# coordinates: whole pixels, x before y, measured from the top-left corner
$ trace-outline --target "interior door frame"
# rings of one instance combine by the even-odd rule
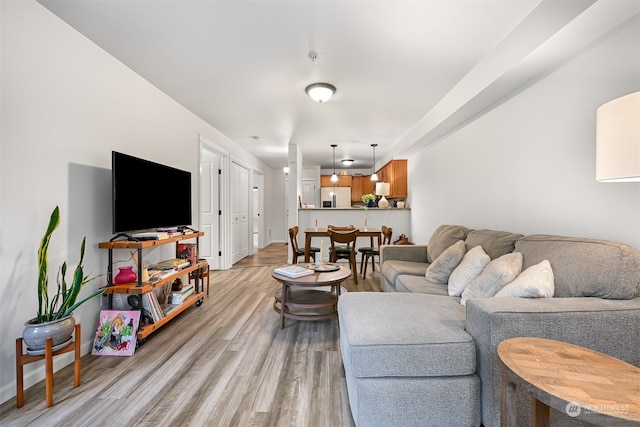
[[[218,186],[219,208],[220,212],[218,224],[219,248],[222,254],[219,258],[219,269],[224,270],[231,268],[231,240],[230,231],[231,225],[229,183],[230,154],[229,151],[199,135],[198,163],[201,168],[202,162],[202,150],[206,150],[220,156],[220,172],[218,176]],[[198,229],[202,229],[202,222],[200,200],[198,206]],[[201,201],[202,196],[201,192],[203,187],[200,173],[198,177],[199,183],[199,196]]]

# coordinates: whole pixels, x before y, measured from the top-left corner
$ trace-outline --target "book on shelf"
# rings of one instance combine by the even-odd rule
[[[176,243],[176,258],[181,259],[188,259],[191,265],[195,265],[197,262],[197,245],[194,243]]]
[[[148,292],[142,295],[142,301],[143,307],[149,314],[154,323],[160,321],[164,316],[163,312],[153,292]]]
[[[163,312],[164,316],[167,316],[181,305],[182,304],[170,304],[166,303],[168,304],[161,304],[161,308]]]
[[[168,270],[179,269],[187,267],[191,265],[189,261],[185,259],[177,258],[173,258],[175,259],[171,259],[159,262],[148,268],[155,270]]]
[[[177,305],[181,304],[188,298],[195,293],[194,285],[189,285],[184,287],[179,291],[172,291],[169,297],[167,302],[171,304],[177,304]]]
[[[283,275],[287,277],[294,278],[302,277],[304,276],[313,274],[314,272],[313,270],[297,265],[290,265],[281,267],[274,269],[274,272],[278,274]]]

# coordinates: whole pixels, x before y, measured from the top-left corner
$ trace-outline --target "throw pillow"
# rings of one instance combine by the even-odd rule
[[[465,241],[460,240],[449,247],[434,261],[428,267],[425,274],[427,281],[434,283],[447,284],[450,276],[453,271],[458,265],[464,256],[466,250]]]
[[[475,246],[465,254],[461,262],[450,275],[448,283],[448,292],[449,296],[461,296],[465,288],[477,277],[481,274],[484,269],[489,263],[491,261],[489,255],[487,255],[481,246]]]
[[[502,256],[490,262],[480,275],[469,284],[462,294],[461,304],[466,306],[466,301],[470,298],[475,298],[492,297],[507,284],[514,280],[521,273],[523,255],[518,252],[513,252]]]
[[[554,275],[549,261],[545,260],[524,270],[519,276],[496,293],[495,297],[512,297],[535,298],[552,298],[554,294]]]

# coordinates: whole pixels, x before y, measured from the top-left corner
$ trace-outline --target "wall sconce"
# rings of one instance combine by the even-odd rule
[[[288,166],[284,166],[286,167],[283,167],[283,171],[285,175],[289,175],[288,174],[290,170]]]
[[[596,160],[596,181],[601,182],[640,182],[640,91],[613,100],[603,105],[597,109]]]

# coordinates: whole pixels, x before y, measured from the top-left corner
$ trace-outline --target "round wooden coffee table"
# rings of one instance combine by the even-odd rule
[[[313,274],[296,278],[292,278],[273,272],[272,277],[282,284],[282,288],[275,294],[274,310],[281,315],[281,328],[284,328],[286,318],[311,321],[323,320],[337,316],[337,305],[340,292],[340,284],[351,275],[351,269],[340,266],[337,270],[329,272],[314,272]],[[319,287],[328,287],[328,289],[315,289]]]
[[[520,388],[533,397],[532,425],[539,426],[549,425],[549,406],[594,425],[637,426],[640,421],[640,368],[634,366],[611,356],[568,343],[540,338],[521,337],[508,339],[500,343],[497,350],[500,359],[501,381],[501,425],[511,426],[517,424],[516,409],[516,389]]]

